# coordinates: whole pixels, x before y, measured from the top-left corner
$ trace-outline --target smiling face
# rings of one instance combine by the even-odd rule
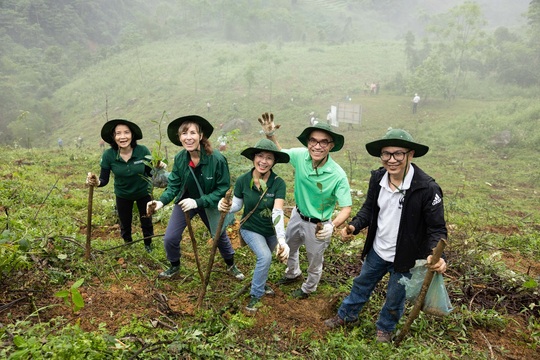
[[[311,157],[314,164],[318,163],[325,158],[332,149],[334,145],[332,137],[326,131],[313,130],[309,136],[307,147]]]
[[[383,147],[381,150],[381,160],[384,167],[392,178],[402,180],[404,176],[406,168],[411,162],[414,155],[414,150],[410,150],[406,148],[400,147],[388,146],[390,147]],[[389,156],[389,157],[386,161],[385,159]],[[397,156],[398,160],[395,160]]]
[[[132,137],[132,133],[130,129],[127,125],[122,124],[118,124],[115,128],[113,136],[115,141],[118,146],[119,149],[127,149],[131,147]]]
[[[275,157],[273,153],[265,151],[261,151],[261,152],[255,154],[254,159],[253,157],[253,162],[255,169],[261,176],[265,174],[269,171],[270,171],[273,166],[275,163]]]
[[[178,130],[178,135],[183,147],[190,152],[195,151],[200,149],[200,142],[203,136],[197,123],[187,122],[181,125]]]

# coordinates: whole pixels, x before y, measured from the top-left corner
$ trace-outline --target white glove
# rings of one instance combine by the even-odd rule
[[[278,239],[278,244],[276,248],[276,256],[282,263],[286,263],[288,259],[290,250],[289,246],[286,244],[285,239],[281,238]]]
[[[90,172],[89,171],[86,180],[86,185],[94,187],[98,187],[100,184],[100,182],[97,176],[97,175],[94,174]]]
[[[165,169],[167,168],[167,164],[161,161],[159,161],[157,167],[159,169]]]
[[[335,225],[331,222],[324,224],[323,228],[316,233],[316,238],[319,240],[325,240],[330,238],[333,233],[334,226]]]
[[[152,200],[154,201],[149,201],[146,208],[147,216],[151,216],[152,214],[156,212],[163,207],[163,203],[164,202]],[[155,206],[152,210],[151,207],[155,205]]]
[[[186,198],[179,202],[179,204],[184,212],[197,208],[197,204],[195,200],[191,198]]]
[[[271,113],[264,113],[258,120],[262,127],[262,129],[265,134],[265,135],[270,136],[274,135],[275,130],[276,130],[281,126],[279,125],[275,125],[274,122],[274,115]]]
[[[218,202],[218,209],[220,212],[224,212],[227,213],[230,211],[232,203],[225,200],[227,199],[223,198]]]

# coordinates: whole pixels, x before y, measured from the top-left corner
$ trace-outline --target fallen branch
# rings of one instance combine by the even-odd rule
[[[13,306],[20,301],[21,301],[27,298],[27,296],[25,296],[8,303],[1,306],[0,307],[0,312],[4,311],[8,309]]]

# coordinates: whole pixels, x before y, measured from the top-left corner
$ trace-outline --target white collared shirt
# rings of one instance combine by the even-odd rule
[[[377,254],[384,260],[389,262],[393,262],[395,257],[398,232],[401,218],[403,201],[407,191],[410,187],[414,173],[414,168],[410,165],[403,182],[398,185],[399,189],[392,190],[389,185],[388,172],[385,173],[379,184],[381,188],[378,199],[378,205],[380,209],[377,222],[378,225],[373,246]]]

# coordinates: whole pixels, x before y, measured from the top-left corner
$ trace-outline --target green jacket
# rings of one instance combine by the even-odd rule
[[[229,189],[230,185],[230,175],[227,160],[218,150],[214,150],[212,154],[207,155],[203,149],[200,154],[200,161],[194,171],[198,176],[198,181],[204,193],[200,195],[194,184],[193,176],[189,168],[190,157],[187,151],[184,149],[175,156],[173,168],[168,178],[168,182],[167,187],[159,199],[165,205],[173,201],[177,204],[186,192],[197,201],[197,207],[210,208],[216,208],[219,201]],[[193,195],[198,193],[199,197]]]

